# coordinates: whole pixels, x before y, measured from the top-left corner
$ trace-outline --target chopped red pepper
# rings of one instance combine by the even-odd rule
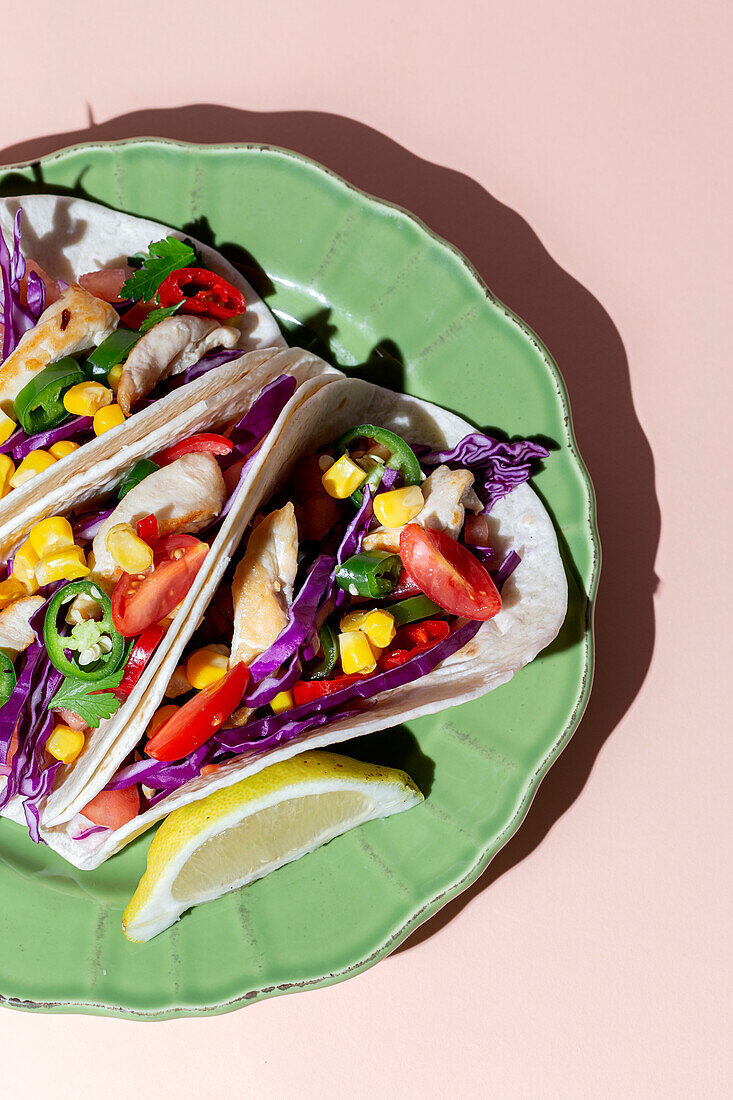
[[[205,269],[192,267],[177,270],[171,273],[159,287],[158,297],[162,307],[169,307],[182,302],[185,313],[202,314],[223,320],[230,319],[243,314],[246,310],[246,299],[242,293],[219,275]]]
[[[126,698],[132,692],[153,652],[163,637],[165,632],[159,625],[155,624],[145,629],[135,643],[125,664],[123,677],[121,682],[115,690],[115,694],[122,699]]]
[[[398,667],[413,657],[430,649],[449,635],[450,631],[449,624],[443,620],[427,620],[417,623],[408,624],[399,628],[389,649],[382,654],[378,661],[378,666],[381,671],[385,671]]]
[[[294,699],[296,706],[321,698],[328,696],[357,681],[367,678],[366,674],[358,674],[340,675],[331,679],[296,682],[293,688]]]
[[[153,514],[149,514],[136,522],[137,536],[153,548],[154,548],[159,538],[159,530],[156,516]]]
[[[186,454],[205,451],[213,455],[225,456],[231,453],[233,449],[233,444],[231,440],[222,435],[214,434],[201,434],[192,436],[173,445],[156,454],[152,460],[160,466],[167,465]]]

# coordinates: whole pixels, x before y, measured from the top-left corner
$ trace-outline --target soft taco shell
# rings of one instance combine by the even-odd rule
[[[430,674],[406,686],[384,693],[364,716],[336,721],[273,750],[240,756],[215,773],[189,783],[115,833],[98,834],[73,844],[66,858],[84,868],[94,868],[172,810],[304,750],[328,746],[481,696],[506,682],[554,639],[565,617],[567,602],[567,583],[552,522],[536,494],[526,483],[496,504],[492,512],[497,549],[515,548],[523,560],[504,588],[502,612],[482,627],[474,639]],[[201,618],[252,516],[284,480],[299,456],[311,453],[357,423],[372,422],[391,429],[410,441],[441,449],[454,445],[473,428],[454,414],[409,396],[399,395],[358,380],[336,381],[308,398],[273,430],[265,451],[231,522],[219,557],[192,602],[187,622],[167,651],[155,679],[135,715],[99,764],[87,787],[55,819],[58,825],[47,833],[51,841],[59,834],[80,833],[84,820],[74,813],[104,787],[135,745],[161,701],[163,692],[190,636]]]

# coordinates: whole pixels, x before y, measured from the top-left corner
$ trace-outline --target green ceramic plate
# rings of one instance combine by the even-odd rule
[[[71,192],[179,227],[194,222],[233,258],[266,272],[252,277],[287,328],[298,342],[314,336],[337,364],[453,409],[480,426],[496,426],[512,435],[544,435],[559,444],[534,484],[555,518],[568,571],[570,594],[567,621],[557,641],[510,683],[478,701],[348,745],[352,754],[405,768],[428,794],[423,806],[393,819],[370,823],[246,889],[194,910],[170,931],[142,946],[129,945],[120,931],[121,913],[145,866],[150,833],[95,872],[77,872],[10,822],[0,821],[0,996],[16,1007],[163,1018],[225,1011],[262,997],[337,981],[372,965],[474,880],[519,826],[541,779],[574,732],[590,691],[592,659],[591,609],[600,564],[592,488],[572,435],[567,397],[560,374],[539,339],[488,291],[463,257],[407,213],[363,194],[312,162],[287,152],[257,146],[195,147],[154,140],[74,147],[31,165],[0,170],[0,187],[5,195],[41,190]]]

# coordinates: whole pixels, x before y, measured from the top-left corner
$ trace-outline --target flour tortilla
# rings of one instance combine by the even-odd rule
[[[322,387],[344,376],[315,356],[296,348],[281,352],[270,349],[250,353],[205,376],[185,389],[195,393],[192,405],[181,397],[178,413],[163,424],[120,447],[101,464],[80,468],[72,485],[56,487],[52,493],[41,496],[30,511],[13,521],[11,535],[9,526],[0,531],[0,545],[6,555],[41,517],[69,512],[72,508],[95,503],[115,488],[131,464],[199,431],[216,431],[244,415],[263,387],[282,374],[293,374],[299,385],[277,422],[284,425],[289,415]],[[234,552],[230,531],[236,523],[240,508],[235,505],[225,519],[211,547],[207,561],[184,600],[164,643],[158,648],[123,708],[89,734],[83,751],[74,762],[61,768],[54,789],[41,813],[42,825],[51,814],[60,812],[86,790],[100,760],[107,757],[125,729],[135,729],[135,743],[144,729],[138,725],[137,713],[141,700],[151,697],[149,689],[165,659],[168,647],[174,644],[182,629],[188,635],[193,609],[206,583],[209,570],[218,577],[218,564],[223,553]],[[256,478],[259,465],[256,461],[238,495],[239,502],[249,499],[252,480]],[[21,801],[16,799],[3,811],[5,816],[23,821]],[[68,859],[62,835],[50,835],[47,842]],[[80,807],[86,804],[91,796],[81,798]],[[73,843],[72,854],[83,850]]]
[[[496,504],[492,512],[494,544],[500,552],[513,547],[523,559],[504,587],[502,610],[463,648],[428,675],[408,685],[384,693],[363,716],[338,720],[273,750],[242,755],[212,775],[192,781],[116,832],[98,833],[80,842],[69,839],[83,830],[85,820],[77,811],[105,786],[136,744],[162,699],[164,690],[230,561],[252,516],[285,480],[297,458],[332,442],[339,434],[358,423],[368,422],[389,428],[414,443],[425,443],[437,450],[451,446],[473,429],[465,421],[437,407],[351,378],[323,387],[280,420],[262,451],[247,492],[232,515],[221,554],[191,602],[186,625],[179,630],[136,713],[99,764],[87,787],[60,813],[46,813],[45,820],[55,826],[43,833],[51,843],[63,846],[63,856],[82,868],[94,868],[171,811],[304,750],[329,746],[482,696],[507,681],[554,639],[564,619],[567,605],[567,583],[552,523],[537,495],[526,483]]]
[[[15,212],[21,207],[21,250],[27,258],[35,260],[52,277],[69,282],[96,269],[123,266],[128,256],[148,248],[149,244],[169,235],[182,239],[188,235],[159,223],[131,216],[82,199],[49,195],[28,195],[9,199],[0,199],[0,226],[7,241],[12,241]],[[191,383],[146,409],[134,414],[121,426],[89,442],[0,501],[0,531],[17,515],[32,507],[32,502],[53,483],[63,484],[89,466],[99,463],[131,433],[140,432],[135,423],[148,413],[145,431],[176,414],[182,402],[191,401]],[[241,331],[238,345],[243,353],[260,349],[284,349],[286,344],[274,318],[265,304],[238,271],[213,248],[194,240],[207,266],[225,278],[242,292],[247,302],[247,310],[241,319],[231,323]]]

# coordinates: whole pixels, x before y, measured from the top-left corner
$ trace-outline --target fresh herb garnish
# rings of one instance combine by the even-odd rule
[[[176,303],[171,306],[154,310],[149,314],[141,324],[139,330],[141,334],[145,334],[152,328],[161,321],[173,315],[185,303],[183,301]]]
[[[196,258],[195,250],[190,243],[184,243],[171,235],[160,241],[151,243],[141,266],[124,284],[120,293],[121,299],[131,299],[135,301],[149,301],[153,298],[162,282],[174,271],[187,267],[195,266]]]
[[[91,682],[66,676],[49,704],[49,709],[64,708],[72,711],[79,716],[92,728],[98,728],[101,720],[111,718],[120,706],[120,701],[112,690],[119,686],[123,676],[124,668],[101,680]]]

